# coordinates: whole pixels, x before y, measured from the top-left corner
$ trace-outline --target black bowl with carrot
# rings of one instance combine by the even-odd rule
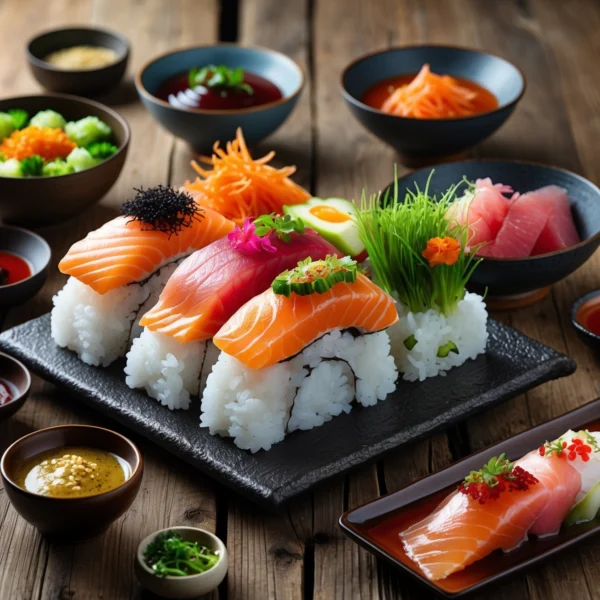
[[[361,57],[349,64],[342,72],[340,85],[342,94],[353,115],[372,133],[397,150],[405,164],[414,166],[442,162],[454,156],[463,154],[495,132],[512,113],[525,91],[525,77],[517,67],[501,57],[476,50],[446,46],[425,45],[392,48]]]

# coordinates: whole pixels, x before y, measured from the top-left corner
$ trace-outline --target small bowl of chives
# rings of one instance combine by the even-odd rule
[[[142,587],[159,596],[172,599],[182,599],[195,598],[209,593],[218,587],[225,577],[228,569],[228,557],[225,545],[217,536],[205,530],[192,527],[178,526],[155,532],[143,539],[138,547],[135,563],[135,574]]]

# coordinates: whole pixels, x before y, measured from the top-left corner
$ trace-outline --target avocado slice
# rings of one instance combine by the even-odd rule
[[[284,213],[296,218],[301,218],[305,225],[314,230],[333,245],[341,252],[352,257],[356,257],[365,251],[365,247],[360,240],[356,220],[356,208],[353,203],[341,198],[330,198],[324,199],[313,197],[303,204],[289,205],[282,206]]]
[[[564,521],[564,525],[568,526],[593,520],[597,515],[600,509],[600,481],[590,489],[590,490],[570,511]]]

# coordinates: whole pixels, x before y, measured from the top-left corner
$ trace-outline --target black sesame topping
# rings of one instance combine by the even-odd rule
[[[200,221],[204,216],[203,211],[189,194],[176,190],[169,186],[158,185],[158,186],[146,189],[142,188],[133,188],[137,192],[135,198],[124,203],[121,208],[121,214],[131,219],[127,222],[138,221],[145,223],[149,226],[141,229],[144,231],[152,230],[163,232],[169,236],[181,232],[184,228],[192,226],[194,221]]]

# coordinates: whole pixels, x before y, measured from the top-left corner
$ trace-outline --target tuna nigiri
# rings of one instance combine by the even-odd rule
[[[191,395],[198,395],[203,371],[213,366],[210,360],[205,360],[208,347],[206,343],[245,302],[268,288],[276,276],[308,256],[323,259],[330,254],[334,255],[338,252],[331,244],[290,217],[278,218],[268,215],[253,222],[247,221],[242,228],[191,255],[174,272],[155,306],[139,321],[146,329],[134,343],[127,357],[127,383],[132,387],[144,387],[149,394],[171,408],[188,408]],[[271,228],[267,233],[256,227],[266,220],[280,231]],[[280,228],[299,229],[284,233]],[[265,234],[258,237],[256,231]]]
[[[356,262],[347,257],[328,256],[325,260],[313,261],[309,258],[299,263],[297,268],[283,273],[274,280],[271,288],[250,300],[233,315],[214,337],[214,344],[222,351],[207,381],[202,400],[201,427],[208,427],[211,433],[233,437],[236,446],[253,451],[266,450],[296,429],[311,429],[351,409],[354,399],[365,406],[373,405],[395,389],[397,372],[390,350],[389,336],[384,330],[398,320],[395,304],[390,296],[357,271]]]
[[[89,364],[105,366],[124,354],[136,319],[153,305],[177,263],[194,251],[215,241],[231,232],[234,227],[233,223],[210,209],[201,209],[189,195],[161,186],[147,190],[139,190],[135,199],[122,205],[123,215],[114,219],[74,244],[59,264],[60,272],[71,276],[64,288],[55,296],[52,314],[52,334],[57,344],[75,351],[83,361]]]

